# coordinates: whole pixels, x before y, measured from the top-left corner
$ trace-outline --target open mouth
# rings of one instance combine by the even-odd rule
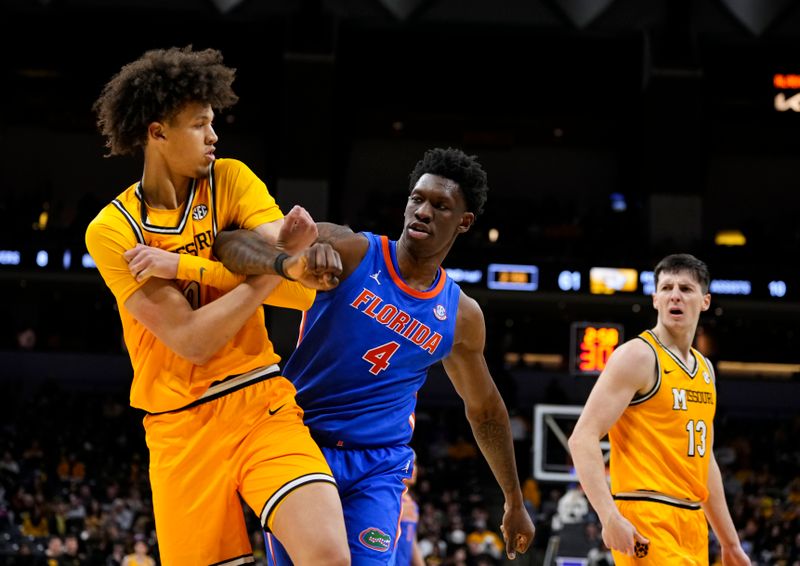
[[[680,316],[684,314],[682,309],[675,307],[669,309],[669,313],[674,316]]]
[[[410,235],[414,237],[424,237],[429,235],[428,229],[424,224],[418,223],[412,223],[408,225],[407,230]]]

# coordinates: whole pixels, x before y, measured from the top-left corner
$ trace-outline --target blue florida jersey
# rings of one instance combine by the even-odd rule
[[[284,375],[295,384],[298,402],[305,412],[305,422],[318,442],[324,446],[347,448],[368,448],[408,443],[412,437],[417,390],[424,384],[428,368],[449,354],[453,344],[460,290],[441,267],[431,288],[425,291],[417,291],[405,283],[400,276],[396,256],[396,241],[363,231],[369,242],[368,251],[354,272],[332,291],[319,292],[311,308],[304,314],[298,346],[284,367]]]

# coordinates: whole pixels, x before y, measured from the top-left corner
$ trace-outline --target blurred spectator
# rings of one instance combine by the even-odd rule
[[[541,505],[541,494],[538,482],[533,477],[528,476],[523,483],[522,488],[524,503],[532,517],[536,514]]]
[[[58,536],[51,536],[48,540],[47,548],[44,555],[48,558],[48,563],[52,560],[55,564],[59,564],[64,553],[64,548],[62,539]]]
[[[503,555],[505,548],[504,542],[502,538],[499,534],[488,528],[488,513],[483,507],[476,507],[472,513],[472,529],[466,538],[466,542],[469,553],[475,563],[485,562],[489,564],[498,564]]]
[[[122,563],[125,557],[124,547],[122,543],[116,541],[113,545],[111,553],[107,556],[105,562],[104,566],[122,566]]]
[[[85,565],[87,558],[80,548],[80,543],[78,537],[73,534],[69,534],[64,539],[64,552],[59,566],[80,566]]]
[[[37,340],[36,332],[33,328],[27,327],[17,332],[16,338],[17,340],[17,346],[19,350],[31,351],[35,349]]]
[[[21,532],[23,535],[34,538],[40,538],[47,537],[50,533],[50,531],[47,518],[43,512],[42,507],[38,504],[34,504],[30,511],[23,511],[21,514],[22,519]]]
[[[149,549],[147,543],[142,540],[137,540],[134,545],[134,552],[125,556],[122,562],[122,566],[155,566],[155,562],[152,557],[149,556]]]

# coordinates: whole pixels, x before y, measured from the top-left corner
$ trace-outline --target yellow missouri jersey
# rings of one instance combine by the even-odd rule
[[[280,219],[283,215],[264,183],[242,162],[231,159],[219,159],[209,167],[209,177],[192,181],[185,206],[175,210],[152,209],[145,204],[140,183],[132,185],[102,210],[89,224],[86,234],[86,245],[101,274],[117,300],[126,344],[134,370],[130,399],[132,406],[154,413],[178,409],[198,399],[213,382],[280,361],[267,337],[263,309],[257,309],[235,336],[204,365],[198,366],[174,353],[125,309],[125,301],[146,282],[138,283],[128,269],[122,253],[140,243],[170,251],[210,258],[217,230],[233,226],[249,229]],[[194,309],[206,304],[221,296],[222,291],[198,282],[177,280],[178,284]]]
[[[709,459],[712,455],[713,425],[716,403],[715,380],[711,364],[698,350],[690,349],[693,361],[688,367],[666,347],[662,344],[653,332],[648,330],[637,336],[652,348],[656,356],[657,380],[652,390],[644,395],[635,397],[609,432],[611,447],[610,463],[611,491],[619,499],[641,497],[629,495],[636,492],[657,492],[681,501],[704,502],[708,495],[707,482]]]

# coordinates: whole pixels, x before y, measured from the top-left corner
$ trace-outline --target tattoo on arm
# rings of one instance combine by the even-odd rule
[[[516,464],[513,451],[513,442],[509,425],[489,417],[473,428],[474,434],[479,446],[504,493],[508,493],[518,488],[519,482],[516,469]]]
[[[340,225],[327,222],[317,222],[318,234],[317,242],[333,244],[336,241],[342,238],[353,234],[353,230],[348,226]]]
[[[274,273],[273,263],[278,253],[266,240],[256,233],[249,230],[237,230],[230,232],[220,232],[214,242],[213,251],[216,257],[230,270],[235,273],[250,275],[269,273]]]

